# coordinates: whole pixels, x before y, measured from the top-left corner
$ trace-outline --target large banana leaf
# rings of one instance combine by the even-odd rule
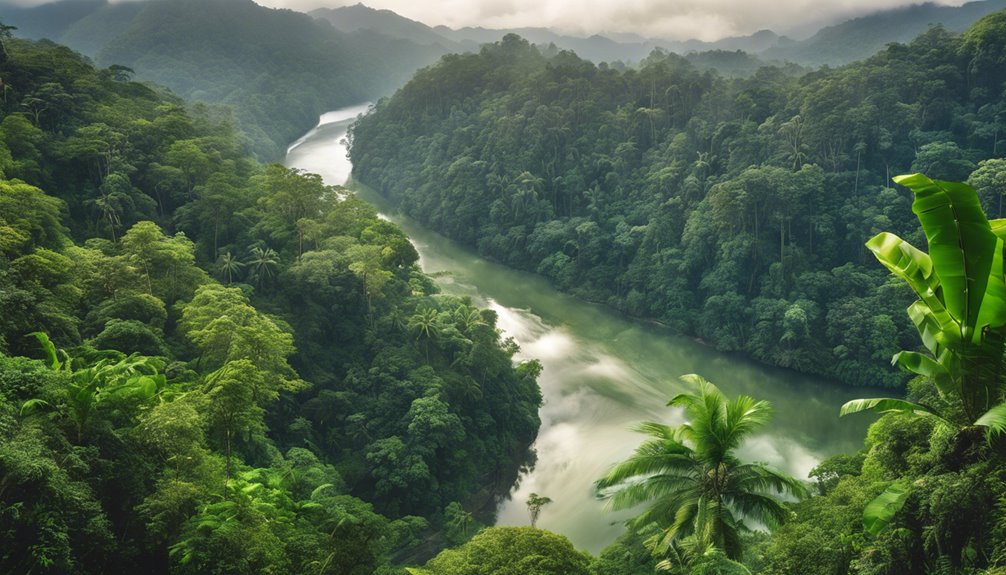
[[[904,505],[910,493],[908,485],[900,483],[894,483],[865,507],[863,515],[863,524],[866,532],[875,536],[888,526],[896,514]]]
[[[913,246],[896,235],[886,232],[881,232],[868,241],[866,245],[879,261],[893,273],[907,282],[916,292],[924,300],[934,296],[940,284],[937,276],[934,272],[932,260],[929,255]]]
[[[970,339],[974,336],[994,257],[996,238],[982,210],[976,192],[966,184],[932,180],[920,173],[893,178],[895,182],[911,189],[915,195],[913,211],[918,217],[928,239],[929,255],[938,276],[946,309],[961,325],[962,337]]]
[[[1006,241],[1006,219],[996,219],[989,221],[992,232],[999,238]]]
[[[852,400],[844,404],[840,410],[840,416],[843,416],[869,410],[881,413],[895,412],[908,413],[912,413],[916,415],[933,417],[941,421],[948,423],[938,412],[927,406],[903,400],[892,398],[872,398],[868,399],[860,399]]]
[[[1004,249],[1006,245],[1002,239],[996,238],[992,264],[989,275],[985,293],[982,300],[976,326],[979,338],[985,326],[996,328],[1006,325],[1006,282],[1004,282]]]
[[[918,330],[924,345],[935,356],[940,356],[941,348],[954,347],[960,340],[960,330],[959,325],[941,306],[935,310],[923,301],[919,300],[913,303],[907,310],[909,317]]]
[[[945,395],[952,394],[957,391],[956,384],[950,371],[931,357],[915,352],[903,351],[893,355],[892,364],[899,366],[912,373],[931,378],[941,393]]]

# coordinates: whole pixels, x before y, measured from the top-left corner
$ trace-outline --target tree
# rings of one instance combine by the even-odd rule
[[[284,325],[255,309],[239,289],[225,287],[218,284],[207,284],[196,290],[192,300],[184,306],[179,324],[180,331],[199,350],[199,367],[209,370],[215,370],[234,360],[249,360],[262,374],[265,385],[254,389],[255,400],[263,406],[275,399],[280,388],[293,390],[301,387],[302,383],[286,360],[295,352],[292,335]]]
[[[467,538],[469,529],[473,521],[473,514],[463,508],[459,502],[455,501],[448,504],[444,511],[445,524],[451,531],[460,532],[460,540]]]
[[[575,549],[565,537],[550,532],[529,527],[493,527],[483,531],[459,548],[445,550],[428,562],[423,568],[408,570],[414,575],[587,575],[590,561],[589,556]]]
[[[148,294],[156,296],[169,305],[180,299],[189,299],[198,286],[208,281],[207,275],[195,265],[194,244],[181,231],[173,237],[166,236],[158,225],[149,221],[142,221],[134,225],[121,239],[123,253],[141,272]]]
[[[377,245],[357,245],[347,250],[347,255],[352,261],[349,266],[350,270],[360,278],[367,303],[368,316],[373,318],[373,301],[381,296],[383,288],[393,277],[392,273],[382,268],[382,255],[383,249]]]
[[[543,507],[553,502],[553,500],[546,496],[541,496],[536,493],[531,493],[526,502],[532,527],[536,527],[536,523]]]
[[[230,251],[229,251],[219,257],[217,264],[217,270],[226,280],[227,285],[231,284],[234,277],[239,273],[241,268],[245,267],[245,264],[236,257],[232,255]]]
[[[967,183],[977,191],[987,213],[994,202],[999,207],[996,211],[997,217],[1001,218],[1004,216],[1003,209],[1003,198],[1006,194],[1006,160],[997,158],[982,161],[974,172],[968,177]]]
[[[232,445],[236,436],[247,436],[265,431],[263,420],[264,411],[256,402],[256,389],[261,388],[263,384],[262,375],[251,361],[243,359],[229,362],[219,369],[206,377],[205,393],[208,399],[209,411],[209,421],[211,433],[221,439],[225,449],[226,463],[226,480],[229,481],[232,475]]]
[[[16,26],[8,25],[0,21],[0,51],[2,51],[4,61],[10,56],[7,48],[7,43],[13,36],[13,31],[18,29]]]
[[[749,518],[770,526],[781,524],[788,513],[778,498],[782,494],[802,497],[807,491],[800,482],[764,465],[742,462],[732,453],[746,437],[769,421],[772,409],[768,403],[743,395],[729,401],[713,384],[691,373],[680,379],[697,390],[676,396],[667,405],[683,408],[688,422],[676,427],[654,422],[641,423],[636,430],[651,436],[628,459],[614,466],[596,485],[599,495],[609,500],[611,509],[625,509],[650,502],[649,509],[629,522],[630,527],[639,528],[655,522],[662,530],[656,548],[666,550],[674,542],[693,535],[701,547],[710,545],[720,548],[731,559],[738,559],[742,553],[740,533],[746,528],[741,520]]]
[[[0,251],[18,255],[29,252],[36,246],[41,247],[60,248],[66,243],[65,230],[60,221],[61,212],[66,206],[61,200],[46,195],[43,191],[22,182],[0,181]]]
[[[423,340],[425,352],[426,361],[429,362],[429,344],[439,336],[440,330],[439,314],[434,308],[423,308],[413,315],[408,320],[408,325],[409,329],[416,333],[417,340]]]
[[[251,267],[251,275],[257,282],[259,288],[262,288],[265,281],[270,280],[275,276],[280,260],[278,253],[271,248],[258,246],[253,246],[249,251],[249,257],[245,264]]]

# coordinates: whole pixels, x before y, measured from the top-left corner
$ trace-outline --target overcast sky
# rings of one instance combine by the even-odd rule
[[[798,37],[811,33],[821,26],[847,18],[882,9],[916,3],[920,0],[364,0],[365,4],[377,8],[387,8],[405,16],[432,25],[444,24],[451,27],[480,26],[493,28],[532,27],[550,27],[566,33],[583,34],[622,32],[633,32],[650,37],[713,40],[728,36],[749,34],[764,28]],[[264,5],[307,11],[316,7],[355,4],[357,0],[255,0]],[[0,4],[39,4],[46,0],[0,0]],[[966,0],[935,0],[939,4],[960,5]]]
[[[822,25],[841,19],[881,9],[919,3],[920,0],[370,0],[363,3],[376,8],[386,8],[413,19],[432,25],[445,24],[451,27],[474,26],[501,28],[530,26],[555,28],[564,32],[584,34],[611,32],[633,32],[652,37],[713,40],[728,36],[749,34],[762,29],[771,29],[781,33],[811,33]],[[260,4],[305,10],[324,5],[340,5],[337,0],[258,0]],[[937,0],[939,4],[961,5],[965,0]],[[355,4],[358,0],[347,1],[341,4]]]

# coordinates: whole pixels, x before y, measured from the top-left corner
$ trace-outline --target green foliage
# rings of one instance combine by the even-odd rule
[[[0,479],[0,571],[15,573],[304,573],[365,575],[392,570],[391,559],[430,551],[444,541],[433,532],[454,528],[459,543],[490,517],[463,509],[482,509],[512,485],[539,427],[538,363],[513,364],[516,345],[502,339],[493,315],[463,299],[438,296],[404,233],[346,190],[325,186],[318,177],[254,162],[229,124],[199,105],[188,111],[173,97],[130,82],[126,69],[96,70],[86,59],[52,43],[5,39],[4,84],[12,87],[0,105]],[[430,309],[436,338],[418,343],[405,318]],[[441,511],[452,501],[459,507],[448,524]]]
[[[84,3],[78,16],[58,19],[50,15],[16,14],[29,21],[50,22],[46,31],[30,25],[22,26],[23,32],[59,41],[83,52],[108,69],[109,80],[127,85],[134,69],[136,79],[161,83],[186,99],[227,107],[226,112],[242,130],[256,155],[268,161],[279,159],[289,143],[316,124],[318,117],[326,111],[371,100],[403,83],[415,69],[427,65],[445,52],[441,46],[389,38],[369,30],[346,34],[308,15],[288,10],[274,10],[251,3],[225,1],[163,0],[140,5]],[[58,10],[72,10],[62,5]]]
[[[986,53],[998,54],[997,34],[989,33],[981,51],[969,48],[973,43],[936,27],[908,45],[892,45],[871,58],[848,66],[793,75],[793,69],[764,67],[745,78],[724,78],[700,71],[682,57],[657,52],[632,70],[591,64],[568,52],[542,54],[515,36],[471,54],[445,57],[353,126],[354,177],[392,199],[406,214],[502,263],[544,275],[559,288],[637,316],[656,319],[726,351],[744,351],[759,361],[834,378],[856,385],[901,387],[908,377],[886,365],[890,355],[913,344],[912,324],[900,311],[911,302],[909,291],[888,284],[885,274],[865,262],[862,243],[885,228],[915,242],[921,233],[903,189],[890,183],[890,174],[916,167],[942,179],[967,178],[979,161],[991,162],[979,176],[987,198],[998,203],[994,160],[1002,134],[1002,91],[985,84],[976,92],[967,81],[978,82],[961,52],[983,60]]]
[[[874,499],[864,508],[864,531],[875,536],[890,524],[895,515],[904,505],[910,493],[909,489],[906,485],[894,483],[885,490],[881,495]]]
[[[421,569],[412,569],[412,573],[436,575],[587,575],[590,561],[588,556],[576,550],[566,538],[546,531],[528,527],[494,527],[484,530],[459,548],[447,550],[432,559]]]

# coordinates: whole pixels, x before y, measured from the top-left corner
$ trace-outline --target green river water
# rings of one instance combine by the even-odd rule
[[[383,198],[359,185],[357,193],[407,232],[419,252],[421,267],[428,273],[444,272],[437,279],[446,293],[470,296],[477,304],[494,309],[499,317],[498,326],[522,346],[518,359],[537,358],[545,368],[539,380],[545,401],[540,413],[542,424],[535,446],[538,463],[523,475],[498,510],[498,525],[525,525],[530,522],[524,502],[532,491],[555,500],[542,510],[538,525],[569,537],[576,546],[596,553],[623,532],[621,521],[628,515],[608,512],[592,493],[590,484],[612,464],[629,455],[643,438],[629,429],[642,420],[681,422],[681,411],[664,407],[672,396],[686,389],[676,378],[685,373],[700,373],[730,396],[743,393],[771,401],[776,413],[772,423],[741,446],[741,458],[768,463],[802,478],[824,457],[860,448],[870,417],[838,418],[839,405],[851,398],[872,396],[871,390],[846,388],[820,379],[760,365],[744,358],[719,352],[653,324],[629,319],[607,308],[585,302],[556,291],[539,277],[500,266],[394,212]],[[366,112],[367,104],[325,114],[316,128],[289,147],[285,165],[321,175],[328,184],[345,184],[353,167],[346,155],[346,130],[358,114]]]

